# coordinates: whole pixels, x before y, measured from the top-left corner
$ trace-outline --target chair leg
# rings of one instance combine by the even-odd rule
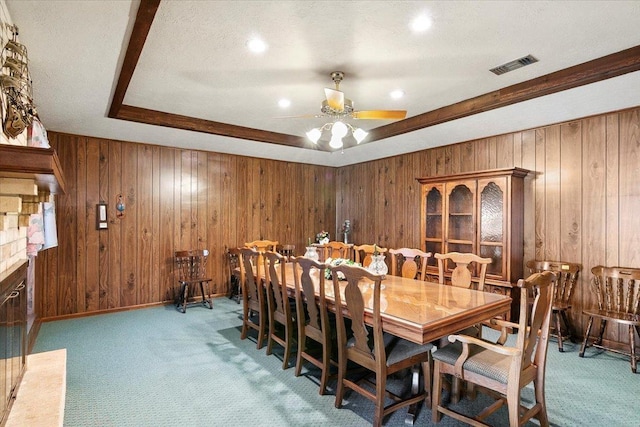
[[[637,362],[635,348],[635,338],[634,327],[631,325],[629,325],[629,339],[630,347],[631,365],[631,369],[634,374],[636,373],[637,369]]]
[[[289,365],[289,360],[291,356],[291,348],[293,339],[292,334],[291,325],[285,325],[285,347],[283,357],[283,365],[282,369],[284,370],[288,369]]]
[[[188,296],[188,284],[186,283],[183,284],[182,301],[182,313],[186,313],[187,304]]]
[[[558,311],[554,311],[554,317],[556,325],[556,329],[558,344],[558,348],[559,352],[564,352],[563,343],[562,331],[561,326],[560,315]]]
[[[579,357],[584,357],[584,355],[587,344],[591,330],[593,323],[593,317],[591,316],[590,315],[586,330],[581,347],[579,353]]]
[[[570,319],[565,310],[564,310],[560,312],[561,317],[566,327],[567,332],[567,336],[573,344],[574,343],[576,342],[576,334],[572,323]]]
[[[344,380],[346,373],[346,356],[344,357],[339,357],[338,371],[337,386],[335,401],[335,408],[341,408],[344,394]]]
[[[259,328],[258,326],[257,348],[257,349],[261,349],[263,345],[263,341],[265,336],[266,323],[267,323],[266,319],[264,319],[264,309],[263,307],[258,314]]]
[[[442,376],[440,373],[440,367],[439,362],[435,362],[434,365],[433,375],[432,400],[431,408],[432,414],[432,423],[437,423],[441,420],[441,415],[438,409],[440,402],[442,388],[442,384],[441,382]]]
[[[303,331],[304,325],[298,324],[298,342],[296,358],[296,362],[294,374],[297,378],[301,373],[302,365],[302,354],[305,349],[306,345],[306,337]]]
[[[600,329],[596,343],[599,345],[601,345],[603,341],[603,337],[607,321],[603,319],[601,319],[600,325]]]
[[[509,417],[509,422],[511,427],[519,427],[520,415],[520,389],[519,384],[509,384],[507,391],[507,401]]]
[[[379,373],[376,374],[376,397],[373,423],[373,427],[378,427],[382,426],[382,420],[383,422],[385,404],[386,388],[386,372],[381,374]]]

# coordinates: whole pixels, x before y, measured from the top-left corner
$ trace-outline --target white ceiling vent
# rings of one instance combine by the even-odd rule
[[[514,60],[491,69],[489,70],[497,75],[501,75],[519,68],[538,62],[538,59],[537,59],[531,55],[527,55],[527,56]]]

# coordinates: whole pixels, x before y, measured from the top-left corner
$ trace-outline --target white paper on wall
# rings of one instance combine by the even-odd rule
[[[55,203],[45,202],[44,205],[44,230],[45,242],[42,250],[58,246],[57,231],[56,227],[55,210]]]

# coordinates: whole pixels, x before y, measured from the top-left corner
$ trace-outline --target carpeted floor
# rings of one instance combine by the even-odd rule
[[[67,348],[67,388],[64,426],[229,426],[365,426],[371,423],[372,403],[352,393],[342,409],[334,408],[334,395],[318,396],[316,371],[307,371],[306,375],[296,378],[292,368],[281,370],[281,352],[267,357],[264,348],[257,351],[254,338],[239,340],[241,306],[228,299],[216,299],[213,310],[193,306],[183,314],[167,306],[44,323],[36,341],[35,352]],[[559,353],[553,341],[549,348],[546,391],[549,419],[554,426],[640,426],[640,412],[637,408],[637,399],[640,394],[640,374],[631,374],[628,359],[590,349],[584,359],[578,358],[578,344],[565,343],[565,353]],[[385,426],[404,426],[405,411],[401,410],[386,419]],[[473,411],[489,401],[481,396],[474,402],[463,401],[460,406]],[[431,425],[429,410],[422,407],[416,425]],[[497,425],[506,425],[504,413],[499,412],[490,420]],[[461,425],[446,417],[437,425],[446,427]],[[524,390],[523,396],[531,398],[532,390]]]

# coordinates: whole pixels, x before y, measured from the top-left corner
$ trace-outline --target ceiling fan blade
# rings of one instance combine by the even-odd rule
[[[404,119],[407,113],[406,110],[368,110],[364,111],[354,111],[351,116],[356,119],[368,119],[395,120]]]
[[[344,92],[337,90],[328,88],[324,88],[328,105],[331,109],[338,111],[344,111]]]

